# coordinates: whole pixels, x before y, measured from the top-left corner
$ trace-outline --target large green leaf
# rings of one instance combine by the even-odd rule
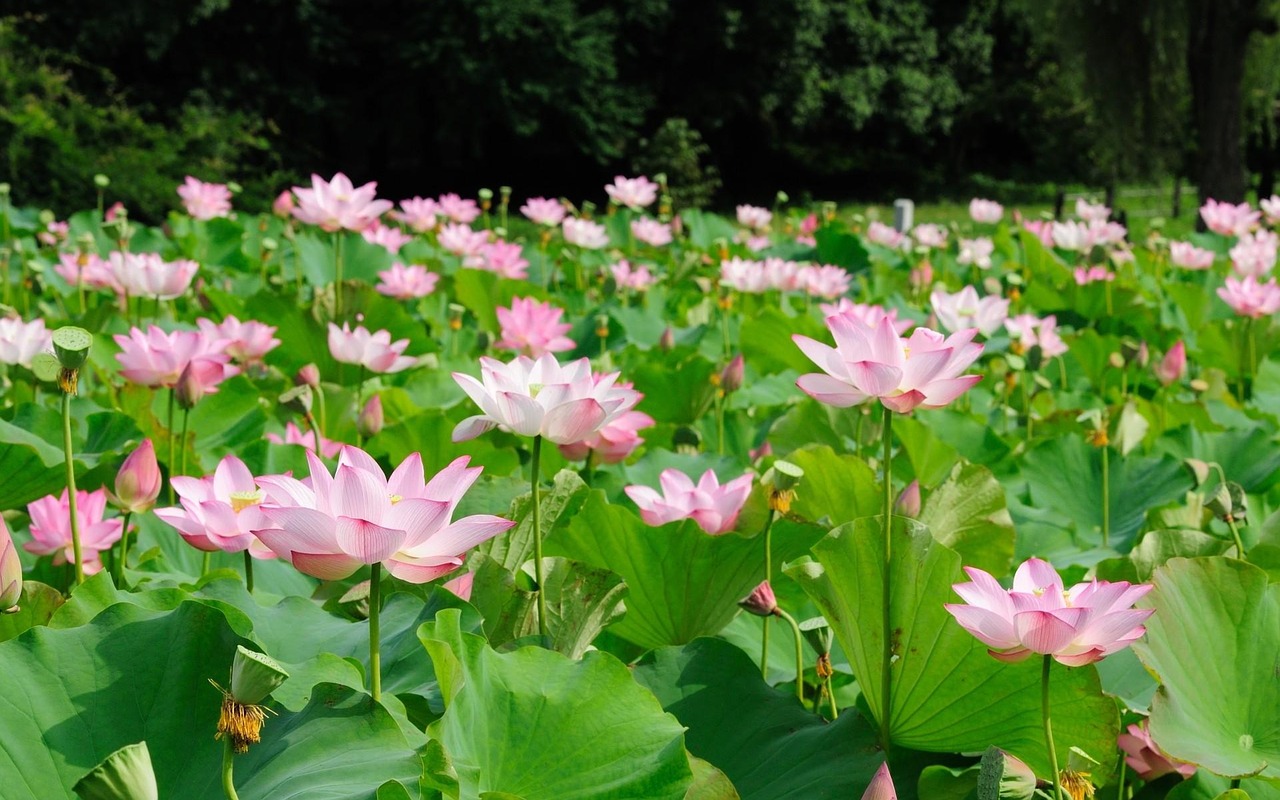
[[[483,638],[460,630],[458,612],[448,609],[418,632],[432,658],[446,692],[447,712],[429,731],[443,745],[456,771],[461,798],[473,798],[485,792],[501,792],[531,800],[584,800],[607,797],[627,797],[680,800],[693,780],[679,722],[664,712],[654,697],[635,682],[626,666],[610,655],[591,651],[580,662],[541,648],[527,647],[501,655],[488,646]]]
[[[17,508],[48,494],[59,491],[66,486],[65,462],[62,450],[54,446],[25,428],[0,420],[0,473],[6,477],[0,484],[0,510]]]
[[[54,588],[42,583],[27,580],[23,585],[22,593],[17,604],[19,610],[12,613],[0,613],[0,642],[8,640],[33,627],[46,625],[64,601],[62,595]]]
[[[951,586],[964,580],[959,556],[919,529],[895,531],[893,540],[891,625],[896,657],[891,668],[892,743],[929,752],[973,752],[995,745],[1020,757],[1042,775],[1051,774],[1043,734],[1039,659],[1006,665],[988,656],[987,648],[956,623],[943,604],[959,601]],[[819,561],[794,564],[786,572],[802,584],[834,629],[874,717],[881,719],[883,542],[876,518],[838,527],[812,549]],[[1119,721],[1114,702],[1102,694],[1094,667],[1067,669],[1054,663],[1051,682],[1054,730],[1060,751],[1076,745],[1102,763],[1099,774],[1111,770]]]
[[[1134,649],[1162,683],[1152,703],[1151,728],[1153,738],[1170,755],[1202,766],[1218,774],[1236,777],[1258,774],[1271,779],[1280,778],[1280,686],[1276,671],[1280,661],[1280,585],[1269,584],[1265,571],[1242,561],[1220,557],[1174,558],[1155,571],[1152,591],[1141,603],[1156,610],[1147,623],[1148,637]]]
[[[691,753],[714,764],[727,775],[743,799],[774,800],[859,797],[883,759],[870,725],[850,708],[833,725],[802,708],[792,693],[772,689],[761,680],[758,667],[739,648],[718,639],[700,638],[682,647],[661,648],[648,654],[634,670],[636,680],[651,690],[666,709],[687,727],[686,743]]]
[[[606,503],[601,492],[594,492],[568,526],[546,542],[546,551],[614,571],[623,577],[628,590],[626,615],[609,630],[645,648],[685,643],[699,636],[714,634],[726,625],[738,611],[737,605],[763,578],[763,539],[748,539],[732,534],[709,536],[690,520],[651,528],[626,508]],[[781,519],[774,527],[774,556],[775,564],[805,552],[822,531]]]
[[[797,489],[792,511],[797,515],[816,522],[822,521],[832,527],[875,513],[882,507],[882,501],[875,475],[865,461],[849,455],[837,455],[831,447],[819,446],[802,449],[789,454],[786,459],[804,470],[804,479]]]
[[[767,308],[761,313],[752,315],[743,320],[740,333],[740,345],[746,362],[759,371],[767,373],[790,369],[802,374],[821,370],[801,351],[791,338],[793,334],[803,334],[819,341],[830,341],[830,335],[822,325],[810,317],[788,317],[776,308]]]
[[[985,467],[969,464],[956,466],[947,481],[930,494],[919,519],[939,542],[958,552],[964,563],[998,575],[1009,572],[1014,552],[1014,528],[1006,505],[1004,488]]]
[[[223,745],[213,740],[221,699],[209,678],[225,684],[236,645],[242,642],[219,611],[204,603],[184,602],[172,611],[156,612],[126,603],[110,607],[85,626],[69,629],[37,628],[0,645],[0,670],[8,677],[0,686],[0,703],[6,722],[0,729],[0,780],[7,800],[73,798],[70,789],[77,779],[122,745],[144,740],[148,742],[161,796],[213,800],[224,797],[217,779]],[[377,787],[389,780],[416,782],[420,763],[389,714],[366,697],[340,687],[319,687],[307,709],[270,718],[263,729],[263,742],[235,761],[241,800],[292,797],[372,798]]]

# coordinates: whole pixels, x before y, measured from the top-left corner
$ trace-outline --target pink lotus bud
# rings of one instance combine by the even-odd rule
[[[922,505],[920,485],[918,480],[914,480],[904,488],[897,498],[895,510],[899,515],[915,519],[919,517]]]
[[[374,437],[382,430],[384,423],[384,416],[380,396],[375,394],[368,401],[358,415],[356,421],[358,434],[366,439]]]
[[[294,206],[294,198],[291,190],[285,190],[279,194],[273,203],[272,210],[275,215],[286,218],[291,216]]]
[[[1181,380],[1186,371],[1186,349],[1183,341],[1178,341],[1153,368],[1156,376],[1162,385],[1168,386]]]
[[[176,398],[181,408],[188,410],[195,407],[204,396],[206,388],[196,369],[193,369],[193,364],[188,364],[182,371],[175,388]]]
[[[726,393],[731,393],[741,388],[744,380],[744,359],[742,354],[737,354],[723,370],[721,376],[721,386]]]
[[[861,800],[897,800],[897,794],[886,762],[881,764]]]
[[[158,465],[153,444],[150,439],[144,439],[140,445],[127,457],[116,476],[113,500],[121,509],[129,513],[141,513],[150,509],[155,503],[160,492],[162,479]]]
[[[0,518],[0,613],[14,612],[22,593],[23,583],[23,570],[15,547],[8,529],[2,518]]]
[[[470,600],[475,574],[474,572],[467,572],[446,582],[443,587],[458,597],[464,600]]]
[[[747,598],[739,602],[740,606],[751,614],[764,617],[775,615],[778,610],[777,600],[769,582],[765,580],[756,587]]]
[[[758,447],[752,450],[749,453],[750,460],[754,462],[762,459],[773,454],[773,450],[770,443],[767,440]]]
[[[910,283],[914,288],[921,289],[932,285],[934,277],[934,272],[931,263],[927,261],[923,261],[911,270],[909,278]]]
[[[294,380],[295,385],[305,385],[309,386],[313,389],[319,389],[321,377],[317,364],[308,364],[299,369]]]
[[[667,327],[661,336],[658,343],[659,348],[664,352],[669,352],[674,348],[675,342],[673,328]]]

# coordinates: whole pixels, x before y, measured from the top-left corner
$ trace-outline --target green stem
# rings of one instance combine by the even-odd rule
[[[1251,388],[1252,379],[1257,367],[1256,344],[1256,325],[1254,319],[1248,319],[1246,333],[1247,341],[1247,370],[1245,379],[1248,380]]]
[[[834,689],[831,677],[827,677],[824,682],[825,690],[829,703],[832,721],[838,720],[838,710],[837,703],[834,696]]]
[[[343,309],[342,300],[343,292],[342,288],[343,280],[343,243],[345,238],[341,232],[335,232],[334,236],[335,246],[335,319],[341,320],[343,315]]]
[[[322,384],[318,384],[313,392],[318,410],[318,419],[319,429],[322,431],[327,428],[327,420],[325,395]]]
[[[317,458],[323,458],[322,445],[322,435],[315,418],[313,414],[308,413],[305,418],[310,428],[313,435],[315,446],[315,454]]]
[[[883,406],[883,454],[884,491],[883,514],[884,557],[882,568],[882,623],[883,639],[881,701],[881,743],[886,755],[890,748],[891,724],[891,681],[890,672],[892,664],[891,579],[892,539],[892,515],[893,503],[891,459],[892,455],[892,410]]]
[[[531,485],[535,572],[535,578],[537,585],[537,606],[539,634],[544,640],[548,637],[545,593],[543,589],[543,564],[540,503],[539,475],[542,440],[542,435],[536,435],[533,442],[531,464]]]
[[[1246,556],[1246,552],[1237,526],[1233,516],[1227,516],[1227,522],[1229,527],[1237,549],[1237,559],[1244,560]]]
[[[166,430],[168,434],[168,455],[167,466],[169,478],[167,489],[168,495],[168,502],[171,506],[175,504],[174,490],[172,482],[175,472],[176,463],[175,454],[175,447],[174,422],[176,398],[176,389],[171,388],[168,402],[167,421]]]
[[[381,693],[380,656],[380,615],[381,593],[380,587],[382,563],[373,563],[371,567],[369,602],[369,625],[370,667],[371,694],[375,702],[380,702]]]
[[[1050,673],[1052,658],[1048,653],[1043,656],[1041,695],[1045,737],[1051,766],[1053,771],[1052,778],[1056,800],[1063,800],[1062,792],[1059,779],[1059,763],[1057,757],[1050,719]]]
[[[803,707],[804,697],[804,679],[803,674],[804,666],[802,633],[794,617],[778,607],[776,613],[790,624],[794,634],[796,658],[796,690],[797,698]]]
[[[772,526],[777,512],[770,507],[763,530],[764,548],[765,581],[770,581],[772,572],[772,557],[771,550]],[[769,651],[769,640],[770,616],[763,617],[762,650],[760,661],[762,676],[767,682],[767,667]]]
[[[724,408],[726,399],[722,391],[717,388],[717,395],[715,403],[715,411],[717,427],[717,454],[723,456],[725,452],[725,431]]]
[[[187,441],[190,409],[183,408],[183,412],[182,423],[180,461],[181,463],[179,471],[179,475],[185,475],[187,470]]]
[[[123,586],[123,576],[124,570],[127,560],[129,540],[129,529],[132,512],[126,512],[123,518],[122,534],[120,541],[120,550],[119,557],[114,565],[113,578],[117,588]]]
[[[63,437],[66,472],[68,503],[75,569],[75,581],[77,585],[83,583],[85,579],[82,556],[81,539],[77,508],[77,490],[75,480],[71,428],[71,417],[70,406],[72,393],[64,389],[62,401]]]
[[[1102,544],[1104,548],[1109,546],[1110,522],[1110,510],[1109,503],[1110,499],[1109,476],[1109,444],[1103,444],[1101,456],[1102,476],[1102,510]]]
[[[210,572],[211,566],[212,552],[206,550],[203,555],[201,573],[202,578]]]
[[[1119,765],[1119,773],[1118,786],[1116,796],[1116,800],[1125,800],[1126,781],[1127,773],[1127,762],[1125,758],[1121,758]]]
[[[253,559],[247,547],[243,552],[244,560],[244,573],[247,590],[251,595],[254,589]]]
[[[223,758],[221,772],[222,788],[228,800],[240,800],[234,786],[233,767],[234,751],[231,736],[226,736],[224,740]]]

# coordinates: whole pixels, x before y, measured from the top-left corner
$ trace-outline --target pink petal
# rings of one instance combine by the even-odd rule
[[[1014,623],[1019,641],[1026,647],[1036,653],[1051,654],[1060,651],[1069,645],[1077,634],[1076,622],[1080,620],[1084,613],[1083,609],[1064,608],[1051,611],[1037,610],[1021,612],[1015,615]]]
[[[1012,619],[983,608],[959,604],[944,604],[944,608],[953,615],[958,623],[982,642],[992,648],[1005,649],[1018,646],[1020,643]]]
[[[496,396],[500,421],[516,433],[523,436],[534,436],[539,434],[543,426],[544,409],[537,401],[527,395],[511,392],[501,392]]]
[[[897,367],[884,363],[869,361],[859,361],[849,364],[850,374],[857,389],[871,396],[882,397],[897,391],[901,383],[903,372]]]
[[[461,560],[452,560],[448,563],[437,565],[420,565],[403,559],[393,558],[384,562],[386,568],[390,574],[399,579],[411,583],[420,584],[429,582],[456,570],[461,564]]]
[[[585,398],[580,400],[558,406],[547,413],[543,427],[546,438],[557,444],[571,444],[580,440],[596,430],[605,420],[606,412],[594,398]]]
[[[328,553],[320,554],[296,552],[291,555],[292,562],[297,569],[305,574],[325,580],[340,580],[348,577],[360,567],[362,562],[343,554],[334,554]]]
[[[498,424],[496,420],[490,417],[482,415],[478,415],[464,419],[456,425],[451,436],[452,443],[458,443],[474,439],[495,428]]]
[[[810,373],[800,376],[796,382],[797,386],[807,394],[822,403],[836,407],[843,408],[857,405],[867,400],[867,395],[859,391],[852,386],[822,373]]]
[[[399,550],[406,538],[406,531],[387,528],[364,519],[341,516],[337,518],[336,535],[336,542],[343,552],[365,564],[381,563]]]
[[[330,501],[331,510],[334,516],[363,519],[380,524],[390,507],[390,493],[381,474],[375,475],[365,470],[346,465],[339,465],[333,484],[333,495]]]

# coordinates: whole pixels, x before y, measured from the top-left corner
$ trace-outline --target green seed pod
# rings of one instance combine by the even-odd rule
[[[1035,794],[1037,780],[1033,771],[1019,759],[995,747],[989,747],[981,757],[977,795],[984,800],[1030,800]]]
[[[786,491],[795,489],[801,481],[804,475],[803,469],[797,465],[780,459],[775,461],[762,479],[762,483],[770,485],[779,491]]]
[[[289,677],[288,673],[275,661],[264,654],[249,650],[239,645],[232,665],[230,694],[237,702],[248,705],[252,705],[260,703]]]
[[[74,790],[82,800],[158,800],[159,795],[148,748],[145,741],[125,746],[116,751],[76,783]]]
[[[68,326],[57,329],[53,334],[52,339],[55,352],[62,367],[68,370],[77,370],[87,361],[92,341],[92,335],[86,330],[80,327]]]
[[[100,188],[107,188],[110,184],[110,180],[108,176],[99,172],[93,178],[94,185]]]

